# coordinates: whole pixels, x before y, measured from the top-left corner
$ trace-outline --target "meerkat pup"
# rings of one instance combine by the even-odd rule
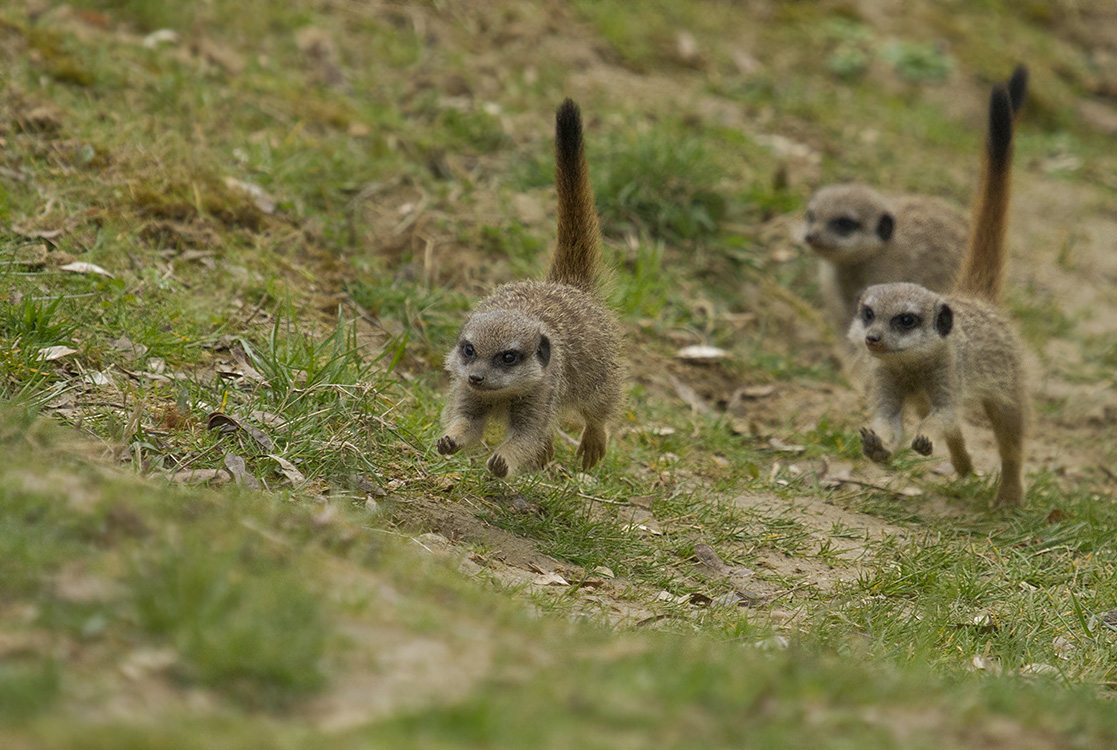
[[[811,197],[807,208],[804,241],[820,258],[820,286],[827,312],[836,325],[844,329],[856,314],[858,298],[863,290],[871,285],[896,282],[913,282],[937,292],[946,292],[953,288],[967,244],[968,221],[962,210],[940,199],[923,196],[886,197],[867,185],[855,183],[824,186]],[[1027,90],[1027,69],[1018,65],[1008,83],[1014,118],[1023,105]]]
[[[1004,239],[1009,201],[1013,127],[1013,113],[1008,89],[1002,84],[995,87],[990,100],[989,133],[980,188],[968,247],[954,293],[946,296],[914,283],[894,283],[870,286],[861,296],[857,315],[849,330],[849,340],[866,348],[871,364],[871,399],[874,413],[870,427],[861,429],[863,453],[872,460],[885,463],[900,442],[903,431],[902,411],[906,402],[914,403],[921,419],[910,447],[927,456],[934,449],[929,435],[943,436],[955,471],[965,476],[974,470],[961,430],[963,407],[969,404],[980,404],[991,422],[1003,466],[994,502],[999,507],[1020,506],[1023,497],[1022,454],[1029,411],[1023,361],[1023,346],[1011,321],[997,309],[1004,272]]]
[[[486,463],[493,475],[504,477],[542,466],[553,457],[553,439],[558,420],[564,416],[578,416],[585,425],[577,451],[584,471],[595,465],[606,453],[607,426],[622,402],[621,330],[614,314],[604,305],[596,290],[600,263],[600,234],[584,149],[580,113],[576,104],[567,98],[557,111],[555,148],[558,207],[557,245],[545,280],[515,282],[499,287],[476,306],[445,361],[452,380],[443,416],[445,433],[436,443],[440,454],[451,454],[481,440],[486,422],[493,417],[507,422],[507,435]]]

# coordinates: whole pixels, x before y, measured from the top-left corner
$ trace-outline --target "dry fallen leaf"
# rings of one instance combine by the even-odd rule
[[[682,348],[676,353],[676,357],[682,359],[692,361],[712,361],[725,358],[729,356],[729,352],[723,349],[717,347],[704,345],[693,345]]]
[[[539,586],[570,586],[569,582],[559,574],[554,572],[550,572],[537,575],[530,583]]]
[[[232,473],[237,483],[249,489],[256,490],[261,489],[258,480],[248,472],[243,458],[233,453],[226,453],[224,459],[224,464],[231,474]]]
[[[657,521],[650,512],[641,508],[630,508],[621,514],[621,518],[626,521],[625,530],[637,530],[644,531],[653,535],[662,535],[663,533]]]
[[[700,397],[696,391],[673,375],[669,375],[670,381],[677,395],[695,411],[700,413],[707,414],[712,412],[711,407]]]
[[[227,471],[220,469],[189,469],[177,472],[171,477],[172,481],[180,483],[191,484],[195,484],[212,481],[219,483],[223,483],[228,481],[233,478]]]
[[[110,342],[110,346],[115,350],[124,353],[127,359],[131,360],[143,357],[147,352],[149,348],[144,345],[139,343],[135,343],[125,336],[122,336]]]
[[[77,353],[77,350],[63,345],[40,348],[38,359],[41,361],[54,361]]]
[[[1019,673],[1023,676],[1056,676],[1060,675],[1060,671],[1056,666],[1043,663],[1030,663],[1022,666]]]
[[[805,446],[790,444],[785,442],[776,436],[772,436],[769,440],[767,445],[767,449],[773,451],[782,453],[799,454],[806,452]]]
[[[59,270],[75,273],[101,275],[110,278],[114,278],[113,274],[101,267],[92,263],[81,261],[76,261],[59,267]]]
[[[176,45],[179,41],[179,34],[175,31],[171,29],[161,29],[151,33],[144,37],[142,41],[143,46],[150,49],[155,49],[161,44]]]
[[[281,471],[292,484],[297,486],[306,482],[306,477],[289,461],[277,455],[268,453],[268,457],[276,461],[279,465]],[[368,500],[371,502],[375,504],[375,500]]]
[[[275,448],[274,442],[264,433],[253,425],[244,423],[234,417],[221,412],[211,412],[206,419],[206,428],[210,430],[217,429],[223,434],[229,434],[241,431],[248,435],[267,452],[272,452]]]
[[[276,201],[267,191],[257,184],[244,181],[231,177],[226,177],[225,182],[226,186],[232,189],[248,195],[253,201],[258,209],[265,214],[270,215],[274,213],[276,208]]]

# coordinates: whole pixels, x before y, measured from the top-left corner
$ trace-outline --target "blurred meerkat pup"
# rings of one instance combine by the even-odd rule
[[[1004,273],[1004,240],[1010,191],[1013,125],[1013,112],[1008,87],[999,83],[990,96],[989,130],[982,180],[967,251],[954,292],[946,296],[914,283],[893,283],[871,286],[862,293],[856,318],[849,329],[849,341],[865,347],[871,359],[871,396],[874,415],[869,428],[861,428],[863,453],[872,460],[885,463],[900,442],[903,431],[902,411],[906,402],[913,402],[921,418],[911,448],[928,456],[934,447],[928,435],[943,436],[954,468],[962,476],[974,471],[961,429],[964,404],[980,404],[992,425],[1003,466],[994,502],[998,507],[1019,506],[1023,499],[1022,464],[1023,446],[1029,413],[1022,344],[1011,320],[997,309]]]
[[[896,282],[913,282],[939,293],[952,289],[966,249],[968,230],[967,217],[962,210],[940,199],[924,196],[887,197],[867,185],[854,183],[825,186],[813,195],[808,205],[804,240],[820,257],[820,286],[827,312],[836,325],[844,329],[856,314],[858,297],[870,285]],[[1018,66],[1007,84],[1014,118],[1026,99],[1028,74],[1025,66]]]
[[[585,154],[579,107],[568,98],[557,111],[555,147],[558,212],[557,243],[545,280],[515,282],[501,286],[479,302],[464,326],[445,363],[452,380],[443,416],[445,433],[436,443],[440,454],[451,454],[481,440],[485,424],[491,417],[507,421],[507,434],[486,464],[495,476],[504,477],[542,466],[554,456],[553,439],[558,420],[564,416],[579,417],[585,425],[577,451],[584,470],[593,467],[606,453],[607,425],[621,405],[623,373],[620,326],[615,316],[604,304],[596,290],[600,264],[600,234]]]

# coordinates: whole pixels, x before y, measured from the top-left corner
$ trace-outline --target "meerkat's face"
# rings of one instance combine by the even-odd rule
[[[524,395],[534,390],[544,381],[551,358],[550,341],[540,322],[516,311],[496,310],[473,315],[464,326],[455,346],[446,359],[446,369],[479,396],[500,398]]]
[[[887,199],[864,185],[836,185],[823,188],[814,194],[808,206],[803,238],[806,244],[824,258],[835,263],[854,263],[863,261],[879,253],[891,239],[894,231],[894,215]]]
[[[919,359],[939,352],[946,344],[946,339],[953,327],[953,312],[943,297],[918,285],[906,282],[871,286],[864,291],[859,302],[857,314],[849,329],[849,340],[859,346],[863,345],[870,354],[881,360]]]

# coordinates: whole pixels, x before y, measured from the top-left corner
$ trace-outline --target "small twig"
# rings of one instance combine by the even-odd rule
[[[267,299],[266,295],[261,297],[259,302],[242,325],[246,328],[262,309]]]
[[[582,498],[602,503],[623,506],[631,504],[627,501],[619,501],[586,494],[567,488],[560,487],[543,482],[536,482],[537,485],[550,489],[558,491],[568,491]]]
[[[827,477],[826,481],[834,482],[838,484],[858,486],[883,492],[900,497],[906,496],[901,492],[891,488],[857,480],[831,477]]]
[[[557,430],[561,438],[568,442],[571,445],[575,447],[579,445],[579,441],[561,429]]]

